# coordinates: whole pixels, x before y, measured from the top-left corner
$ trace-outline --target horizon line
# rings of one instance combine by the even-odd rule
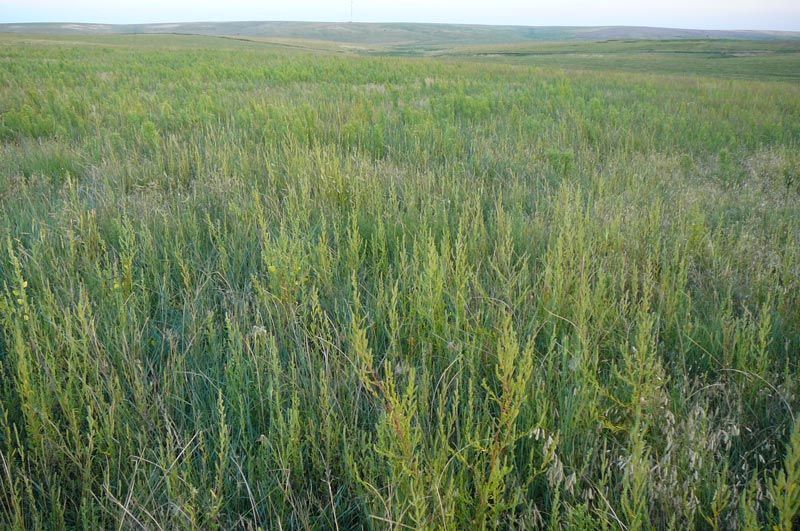
[[[619,24],[573,25],[544,25],[444,22],[394,21],[330,20],[293,20],[261,19],[243,20],[195,20],[173,21],[125,22],[91,22],[69,21],[36,21],[0,22],[0,26],[25,25],[67,24],[84,25],[119,26],[167,25],[176,24],[224,24],[247,23],[294,23],[317,24],[411,24],[422,25],[455,26],[490,27],[499,28],[529,28],[536,29],[559,28],[626,28],[721,32],[762,32],[785,33],[800,33],[800,28],[791,30],[783,29],[759,28],[755,29],[735,28],[712,28],[640,25]]]

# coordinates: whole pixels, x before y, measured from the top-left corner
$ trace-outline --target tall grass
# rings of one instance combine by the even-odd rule
[[[0,524],[13,528],[466,528],[791,528],[798,523],[800,467],[800,365],[800,89],[796,84],[610,73],[576,73],[465,62],[314,55],[242,43],[174,37],[156,46],[131,38],[59,46],[8,39],[0,54],[0,227],[4,228],[0,257]]]

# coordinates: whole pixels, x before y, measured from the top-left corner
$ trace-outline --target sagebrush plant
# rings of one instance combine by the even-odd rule
[[[3,38],[0,84],[0,526],[12,528],[286,528],[318,529],[607,528],[796,528],[800,503],[800,396],[800,188],[800,88],[795,82],[715,78],[713,59],[701,64],[707,76],[571,71],[459,59],[361,57],[210,38],[133,36],[58,39]]]

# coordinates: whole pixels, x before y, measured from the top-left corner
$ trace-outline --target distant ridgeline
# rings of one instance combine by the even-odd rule
[[[772,31],[721,31],[663,28],[614,26],[596,27],[543,27],[397,23],[346,23],[251,21],[247,22],[204,22],[124,25],[61,23],[0,24],[0,32],[35,34],[81,34],[92,35],[115,34],[161,34],[166,33],[274,38],[291,38],[378,45],[417,44],[493,44],[534,41],[561,41],[580,40],[585,41],[663,39],[697,39],[800,40],[800,33]]]

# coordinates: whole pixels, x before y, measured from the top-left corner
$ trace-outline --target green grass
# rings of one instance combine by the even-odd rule
[[[2,36],[0,56],[0,526],[12,528],[445,528],[793,528],[800,503],[800,364],[800,86],[771,57],[752,57],[751,79],[729,79],[719,60],[699,53],[693,75],[585,69],[576,63],[492,64],[476,57],[423,58],[365,57],[218,38],[165,36]]]
[[[489,45],[450,47],[434,53],[441,55],[491,62],[502,62],[552,68],[670,74],[675,75],[693,75],[762,80],[771,79],[800,80],[800,41],[763,42],[738,40],[707,40],[660,40],[610,41],[591,43],[574,42],[544,43],[519,43],[504,45]]]

